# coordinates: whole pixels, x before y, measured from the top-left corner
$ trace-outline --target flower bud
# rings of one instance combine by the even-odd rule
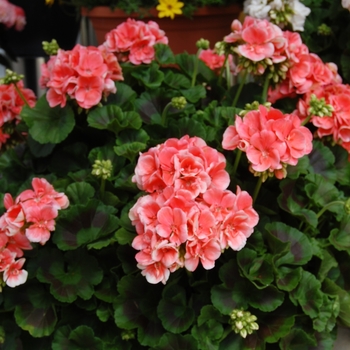
[[[113,168],[112,164],[110,160],[95,160],[95,162],[93,165],[92,175],[94,175],[105,180],[111,177]]]
[[[312,94],[311,97],[309,104],[310,106],[308,110],[308,113],[313,116],[324,117],[324,116],[328,116],[328,117],[332,116],[334,109],[332,105],[326,103],[325,99],[323,97],[319,99],[317,98],[315,94]]]
[[[184,109],[187,103],[187,101],[185,97],[181,96],[182,97],[173,97],[171,101],[172,106],[180,110]]]
[[[44,41],[43,42],[42,41],[43,49],[47,55],[52,56],[52,55],[56,55],[59,49],[59,46],[56,40],[54,39],[50,42]]]
[[[230,320],[229,322],[232,326],[233,331],[237,334],[240,334],[244,339],[248,334],[252,334],[253,330],[258,330],[259,328],[258,324],[254,321],[258,320],[256,316],[251,314],[249,311],[245,311],[241,309],[235,309],[231,312],[230,316]]]
[[[207,40],[202,38],[196,42],[196,45],[198,49],[202,49],[205,50],[209,49],[210,44],[209,40]]]
[[[5,73],[6,73],[5,77],[1,78],[0,80],[0,84],[8,85],[17,83],[18,82],[24,78],[24,75],[21,74],[17,74],[17,73],[10,70],[11,69],[6,69]]]

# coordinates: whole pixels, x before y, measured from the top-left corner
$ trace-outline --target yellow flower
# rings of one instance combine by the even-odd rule
[[[45,4],[49,6],[52,6],[55,0],[45,0]]]
[[[159,11],[158,16],[160,18],[167,17],[171,17],[171,19],[174,19],[175,14],[178,15],[182,14],[182,10],[181,9],[184,5],[184,3],[177,0],[159,0],[159,5],[155,8]]]

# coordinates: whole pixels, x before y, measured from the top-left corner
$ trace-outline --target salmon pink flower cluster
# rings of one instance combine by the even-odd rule
[[[297,110],[302,120],[308,118],[311,112],[310,122],[317,128],[316,133],[319,138],[330,136],[332,137],[334,143],[338,144],[348,151],[350,158],[350,112],[349,108],[350,104],[350,88],[349,84],[336,83],[323,86],[318,86],[304,94],[302,98],[298,101]],[[312,115],[310,108],[311,95],[315,95],[319,99],[324,99],[324,103],[332,107],[331,115],[326,116]]]
[[[115,81],[119,81],[123,80],[122,70],[115,55],[107,51],[104,46],[94,47],[90,46],[86,47],[78,44],[71,50],[65,50],[59,49],[57,55],[50,56],[50,60],[42,65],[42,74],[40,78],[40,84],[42,88],[48,88],[46,96],[50,107],[60,106],[64,107],[69,99],[76,100],[77,104],[84,109],[88,109],[99,104],[102,98],[106,98],[111,93],[116,93]]]
[[[6,130],[8,125],[13,124],[17,124],[20,120],[20,114],[25,102],[20,96],[14,85],[15,84],[1,84],[0,87],[0,149],[7,141],[11,136]],[[36,102],[36,97],[33,91],[23,87],[25,86],[22,80],[16,83],[18,89],[28,103],[30,107],[34,106]]]
[[[227,189],[230,181],[228,173],[225,169],[226,163],[225,157],[216,150],[210,147],[200,138],[186,136],[179,139],[169,139],[164,143],[152,148],[140,155],[133,178],[139,188],[149,193],[139,198],[134,206],[129,210],[129,216],[136,229],[137,235],[134,239],[132,245],[138,251],[136,258],[139,267],[149,283],[166,283],[171,272],[183,267],[190,271],[194,271],[200,263],[206,269],[213,269],[216,260],[227,247],[238,251],[245,246],[247,238],[253,233],[254,227],[258,222],[258,214],[252,207],[252,199],[250,195],[238,187],[236,194]]]
[[[154,60],[155,54],[154,45],[158,43],[168,44],[168,39],[165,35],[164,31],[160,29],[157,23],[153,21],[148,21],[148,23],[138,20],[128,18],[128,19],[106,34],[106,40],[104,44],[108,51],[116,54],[119,61],[126,62],[130,62],[135,65],[139,65],[143,63],[148,64]]]
[[[15,200],[8,192],[4,197],[4,204],[6,211],[0,218],[0,270],[3,280],[8,286],[13,287],[17,286],[26,282],[28,273],[22,267],[25,261],[23,250],[28,250],[32,249],[31,243],[39,243],[43,245],[49,240],[51,231],[55,230],[55,220],[58,215],[58,211],[69,207],[69,201],[67,197],[64,193],[58,193],[46,179],[42,178],[33,178],[32,183],[33,189],[26,190],[19,194]]]
[[[26,20],[24,10],[20,7],[10,3],[9,1],[5,0],[0,0],[0,23],[1,23],[7,28],[15,27],[14,28],[18,31],[22,31],[26,23]]]
[[[286,41],[281,30],[278,26],[271,23],[267,20],[262,20],[247,16],[242,24],[239,20],[234,20],[231,26],[232,32],[228,35],[224,37],[224,41],[228,44],[232,44],[234,51],[238,54],[241,59],[239,66],[242,69],[249,67],[249,63],[252,63],[251,68],[254,66],[254,74],[261,75],[265,73],[266,69],[274,64],[284,62],[287,58],[284,52],[285,51]]]
[[[312,151],[312,134],[309,129],[301,125],[300,118],[295,114],[284,114],[277,109],[271,108],[269,109],[263,105],[260,105],[258,110],[249,111],[243,118],[237,116],[235,123],[227,128],[223,136],[222,147],[227,150],[233,150],[237,148],[246,153],[247,158],[250,163],[250,171],[256,175],[263,176],[264,181],[269,176],[275,176],[279,179],[286,177],[286,165],[297,165],[298,159]]]
[[[284,37],[286,40],[286,48],[285,52],[288,58],[289,69],[286,73],[286,78],[277,85],[274,90],[270,88],[268,100],[273,103],[277,101],[278,99],[288,97],[294,97],[298,94],[303,94],[313,88],[320,86],[324,86],[336,82],[341,82],[341,79],[337,71],[336,65],[332,63],[324,63],[319,56],[313,53],[310,53],[308,47],[303,43],[299,33],[284,31]]]

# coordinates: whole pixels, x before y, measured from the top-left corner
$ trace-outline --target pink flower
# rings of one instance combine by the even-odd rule
[[[106,47],[107,51],[115,53],[121,61],[129,61],[134,64],[137,65],[144,63],[148,64],[154,60],[155,53],[154,46],[155,44],[160,43],[167,44],[168,40],[163,30],[162,32],[157,23],[153,21],[146,23],[142,21],[138,21],[134,19],[128,18],[127,21],[123,22],[110,32],[106,34],[106,40],[103,45]]]
[[[17,286],[25,283],[27,279],[28,273],[26,270],[22,270],[22,266],[24,265],[25,260],[26,259],[22,258],[14,262],[4,271],[3,276],[4,281],[8,286],[13,288]]]
[[[219,73],[225,61],[225,55],[218,55],[214,50],[208,49],[206,50],[201,50],[199,57],[209,68]]]
[[[156,227],[156,231],[158,235],[169,240],[169,241],[178,245],[185,242],[187,238],[187,218],[185,212],[178,208],[163,207],[159,210],[157,214],[157,218],[159,223]]]
[[[105,46],[93,47],[91,46],[87,47],[77,44],[72,50],[66,51],[59,49],[57,55],[51,57],[49,61],[42,66],[42,75],[40,78],[40,84],[42,88],[49,87],[46,97],[51,108],[59,105],[63,108],[66,104],[67,98],[75,99],[80,107],[88,109],[99,104],[103,97],[107,97],[111,93],[116,93],[115,81],[123,80],[121,68],[115,56],[110,52],[106,50]]]
[[[7,28],[10,28],[14,26],[17,31],[22,31],[26,23],[25,15],[24,10],[20,7],[12,4],[6,0],[0,0],[0,23],[4,24]]]
[[[163,264],[160,262],[153,262],[155,263],[146,266],[138,264],[138,267],[142,270],[141,274],[146,277],[146,279],[149,283],[154,284],[161,282],[166,285],[166,282],[169,278],[170,274],[170,270]]]

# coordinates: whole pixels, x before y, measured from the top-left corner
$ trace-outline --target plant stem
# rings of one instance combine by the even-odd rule
[[[196,57],[195,55],[194,69],[192,77],[191,87],[194,87],[196,82],[196,79],[198,71],[198,66],[199,58],[200,48],[197,52]]]
[[[162,113],[161,118],[161,122],[162,126],[166,126],[167,122],[167,118],[166,118],[168,110],[169,110],[172,105],[172,104],[170,101],[165,107]]]
[[[316,214],[319,219],[321,215],[328,209],[332,206],[337,204],[341,204],[343,205],[345,204],[344,201],[335,201],[331,202],[326,205]]]
[[[240,151],[239,149],[236,154],[235,161],[233,166],[233,170],[232,170],[231,175],[233,178],[236,174],[236,173],[239,163],[242,153],[241,149]]]
[[[18,87],[16,83],[13,83],[16,90],[18,94],[22,100],[25,104],[26,106],[30,107],[28,102]]]
[[[262,103],[265,103],[267,101],[267,97],[269,84],[270,79],[267,76],[266,78],[263,86],[262,99]]]
[[[311,118],[311,114],[309,114],[305,120],[301,123],[301,126],[305,126],[310,120]]]
[[[263,177],[261,176],[259,176],[258,182],[256,184],[253,195],[253,202],[254,204],[256,200],[258,195],[263,181]]]
[[[105,193],[105,188],[106,180],[102,178],[101,179],[100,190],[100,194],[101,198],[103,198]]]
[[[246,80],[247,74],[248,74],[247,70],[245,70],[243,75],[239,86],[233,101],[232,106],[232,107],[236,107],[236,105],[240,96],[241,93]]]
[[[228,60],[228,54],[229,56],[228,52],[225,56],[225,59],[223,65],[220,70],[219,77],[219,85],[223,84],[222,83],[223,74],[226,68],[226,64]]]

